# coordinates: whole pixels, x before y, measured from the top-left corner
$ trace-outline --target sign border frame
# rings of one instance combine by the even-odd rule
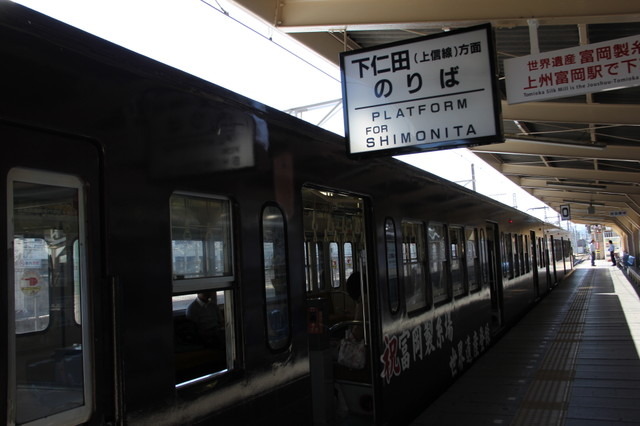
[[[490,22],[477,25],[429,35],[408,39],[340,53],[340,66],[344,124],[346,152],[349,157],[356,159],[363,158],[382,157],[459,148],[464,147],[468,148],[476,146],[505,142],[503,128],[500,93],[498,88],[497,59],[495,41],[495,32]],[[447,37],[453,34],[459,34],[476,31],[485,29],[488,43],[491,79],[491,96],[493,101],[495,134],[471,139],[466,138],[393,148],[372,150],[367,152],[352,153],[350,141],[349,114],[345,68],[345,61],[349,56],[423,41]]]

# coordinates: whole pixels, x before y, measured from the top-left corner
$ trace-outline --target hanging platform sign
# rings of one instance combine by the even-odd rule
[[[491,25],[476,26],[340,54],[347,148],[348,154],[361,156],[378,155],[394,155],[503,142],[499,97],[495,77],[495,50]]]
[[[504,60],[507,101],[512,104],[581,95],[596,92],[640,85],[640,35],[624,38],[515,58]]]

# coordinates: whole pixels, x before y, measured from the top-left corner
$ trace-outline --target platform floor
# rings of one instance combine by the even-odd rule
[[[581,426],[640,425],[640,304],[637,288],[630,283],[622,271],[601,259],[593,268],[588,260],[576,267],[573,273],[536,306],[445,393],[412,422],[412,426],[552,425]]]

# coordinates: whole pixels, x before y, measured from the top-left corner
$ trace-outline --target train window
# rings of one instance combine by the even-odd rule
[[[520,248],[518,243],[519,235],[514,234],[512,238],[511,242],[513,249],[513,276],[516,277],[521,275],[520,266]]]
[[[517,234],[510,234],[511,236],[510,242],[511,246],[511,278],[515,278],[515,277],[519,276],[519,258],[517,240]]]
[[[347,279],[352,274],[354,270],[353,255],[353,244],[350,242],[345,242],[343,245],[343,256],[345,273],[344,275]]]
[[[465,228],[466,246],[466,259],[468,283],[471,292],[480,289],[480,262],[478,246],[478,230],[473,228]]]
[[[544,265],[547,268],[551,267],[550,266],[552,252],[551,254],[550,240],[550,237],[545,237],[542,242],[542,248],[544,255],[544,260],[545,258]]]
[[[391,312],[394,313],[398,311],[399,307],[399,293],[398,272],[395,223],[391,218],[387,218],[385,222],[385,241],[387,265],[388,290],[389,304]]]
[[[73,273],[73,279],[74,285],[73,294],[74,316],[74,320],[78,325],[82,324],[82,299],[81,301],[82,294],[81,283],[80,270],[80,266],[78,262],[74,262],[72,267]],[[80,245],[78,240],[74,241],[72,250],[74,259],[80,259]]]
[[[9,360],[9,400],[16,402],[12,423],[23,424],[46,418],[48,423],[65,424],[79,424],[88,420],[91,410],[91,346],[90,327],[86,327],[89,312],[87,304],[88,283],[86,273],[84,194],[82,181],[72,176],[14,168],[8,175],[8,195],[7,204],[9,244],[13,259],[8,262],[9,272],[10,305],[14,315],[9,322],[10,355]]]
[[[513,277],[516,277],[520,275],[520,269],[519,258],[520,258],[518,242],[518,236],[517,234],[513,234],[511,239],[513,259]]]
[[[225,285],[233,280],[233,259],[230,204],[229,200],[196,194],[183,194],[177,193],[172,195],[170,200],[171,210],[172,258],[173,284],[175,292],[199,289],[208,289]]]
[[[336,288],[340,287],[340,257],[339,246],[337,242],[329,242],[330,265],[331,287]]]
[[[458,296],[466,294],[465,275],[465,270],[464,266],[465,258],[465,242],[463,230],[461,227],[452,227],[449,228],[449,236],[450,254],[451,258],[450,267],[453,295]]]
[[[234,359],[233,344],[231,310],[226,307],[230,306],[231,290],[221,291],[204,291],[180,295],[172,297],[173,308],[176,382],[178,388],[216,376],[228,370]]]
[[[323,242],[316,242],[314,245],[315,250],[313,255],[315,270],[315,280],[318,290],[324,290],[325,286],[324,260],[325,256],[324,255]]]
[[[505,273],[506,271],[505,277],[512,279],[514,278],[513,251],[513,239],[511,233],[506,233],[508,234],[504,234],[504,243],[506,256]]]
[[[518,276],[518,262],[517,249],[517,245],[515,241],[516,236],[513,234],[509,234],[509,239],[505,242],[508,244],[509,262],[509,278],[512,279]]]
[[[310,254],[310,248],[311,242],[306,240],[303,246],[304,252],[304,264],[305,276],[306,292],[310,292],[313,290],[312,275],[312,270]]]
[[[515,246],[516,252],[516,258],[515,262],[517,266],[518,270],[518,275],[524,274],[524,251],[522,245],[522,235],[518,235],[513,236],[513,241]]]
[[[321,242],[317,242],[307,241],[304,246],[305,256],[305,268],[306,288],[307,292],[311,292],[318,291],[324,288],[323,246]]]
[[[503,278],[507,278],[508,274],[508,273],[507,250],[505,242],[506,238],[505,234],[501,232],[500,235],[500,244],[501,262],[501,266]]]
[[[235,341],[232,310],[233,290],[233,253],[231,213],[230,200],[201,194],[175,193],[170,197],[173,286],[174,294],[172,299],[173,309],[176,388],[181,387],[208,379],[230,369],[235,359]]]
[[[546,260],[543,242],[543,238],[538,238],[538,254],[539,252],[538,259],[538,267],[541,268],[546,266]]]
[[[288,270],[286,252],[286,236],[284,216],[281,210],[277,206],[269,205],[264,208],[262,216],[262,236],[264,271],[264,284],[266,303],[266,319],[268,342],[269,347],[273,350],[282,350],[287,346],[290,338],[288,289]]]
[[[20,236],[14,239],[14,252],[16,279],[17,285],[15,295],[15,330],[16,334],[22,334],[43,331],[49,326],[50,312],[49,287],[49,267],[48,263],[49,251],[48,245],[44,238],[27,238]]]
[[[544,264],[545,268],[549,268],[551,259],[550,257],[551,255],[550,250],[549,241],[548,237],[544,237],[542,241],[542,246],[541,248],[543,252]]]
[[[479,228],[479,240],[480,266],[481,274],[480,272],[481,280],[481,285],[489,282],[489,265],[487,241],[485,230],[484,228]]]
[[[425,232],[424,225],[419,222],[402,221],[402,236],[403,240],[402,244],[403,256],[403,278],[405,293],[405,299],[407,308],[407,312],[413,312],[428,306],[428,297],[426,285],[425,266]]]
[[[449,296],[447,272],[446,241],[445,229],[444,225],[431,223],[428,227],[429,263],[430,277],[432,289],[433,302],[438,303],[447,300]]]
[[[530,254],[529,252],[530,248],[528,236],[524,235],[524,256],[525,272],[528,273],[530,272],[530,268],[531,264],[530,260]]]

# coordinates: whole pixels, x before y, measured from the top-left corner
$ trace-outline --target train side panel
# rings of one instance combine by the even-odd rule
[[[59,23],[10,2],[0,1],[0,53],[3,58],[0,111],[2,191],[3,258],[10,261],[0,268],[7,290],[0,295],[0,308],[10,324],[0,336],[10,358],[0,367],[8,379],[0,388],[1,414],[8,424],[35,423],[53,413],[51,424],[312,424],[314,412],[323,412],[337,420],[389,424],[410,419],[463,373],[489,348],[493,341],[571,271],[571,248],[563,234],[527,215],[393,159],[358,160],[346,156],[344,139],[260,104]],[[347,366],[339,362],[339,347],[347,333],[364,335],[365,365]],[[332,385],[322,393],[314,373],[320,367]],[[34,410],[36,397],[50,401],[43,411]],[[323,334],[324,346],[318,351],[315,334]],[[56,401],[70,401],[71,410]]]
[[[188,423],[215,413],[223,419],[289,418],[292,425],[307,421],[310,408],[306,329],[304,325],[304,287],[289,285],[284,302],[266,290],[261,218],[266,204],[277,200],[274,174],[267,156],[269,141],[265,112],[252,109],[254,105],[222,89],[210,93],[201,81],[189,87],[191,77],[95,39],[89,54],[78,39],[61,48],[50,41],[50,20],[3,2],[3,15],[11,22],[3,24],[3,56],[9,65],[3,68],[3,93],[15,102],[2,102],[1,118],[15,126],[36,127],[49,134],[82,135],[104,152],[101,166],[94,166],[101,185],[86,181],[94,195],[91,202],[91,259],[105,261],[103,266],[95,262],[91,270],[101,274],[88,289],[91,305],[91,332],[95,343],[92,370],[107,374],[95,384],[93,424],[120,418],[134,423],[154,421],[160,424]],[[198,239],[197,218],[189,225],[171,223],[180,215],[179,199],[192,203],[194,216],[208,207],[229,209],[230,235],[210,240],[217,254],[229,256],[230,269],[220,272],[213,267],[211,275],[200,279],[179,276],[174,268],[183,247],[203,247],[186,241]],[[214,291],[222,330],[222,348],[197,348],[184,325],[185,305],[203,289]],[[54,156],[34,148],[45,162],[23,162],[13,153],[10,143],[28,145],[28,140],[7,138],[3,147],[8,166],[28,166],[45,170],[60,170]],[[77,154],[60,146],[60,155],[73,161]],[[189,380],[211,375],[206,384],[189,384]],[[289,216],[296,207],[288,199],[283,208]],[[77,32],[60,24],[60,32],[71,37]],[[11,26],[33,30],[31,35],[12,30]],[[123,71],[120,61],[138,72]],[[285,266],[292,281],[292,261]],[[293,248],[298,240],[282,241]],[[277,322],[279,334],[269,334]],[[277,305],[280,309],[267,312],[266,307]],[[216,361],[199,362],[203,355]],[[209,389],[209,396],[202,398],[202,389]],[[211,228],[208,235],[215,235],[219,230]],[[57,145],[52,135],[50,149]],[[273,410],[274,398],[280,411]],[[14,81],[30,81],[18,86]],[[110,400],[111,393],[121,400]]]

